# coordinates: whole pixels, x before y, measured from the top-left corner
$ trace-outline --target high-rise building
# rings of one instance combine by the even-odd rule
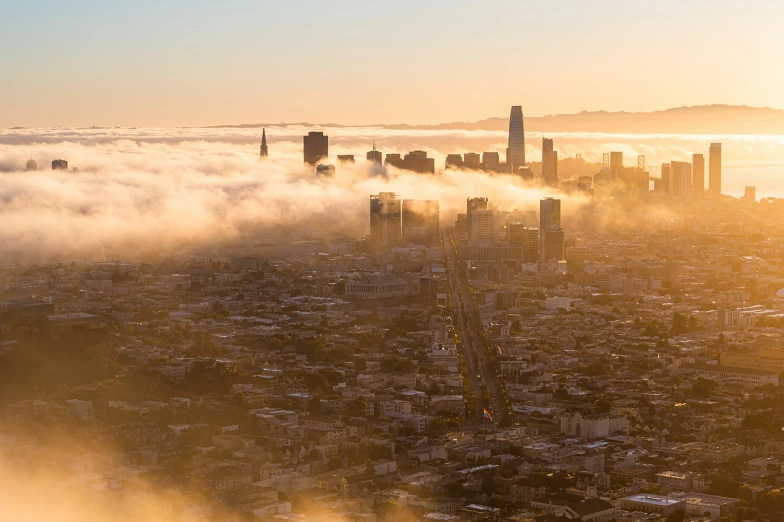
[[[533,263],[537,261],[539,257],[539,229],[535,227],[525,227],[525,235],[523,247],[524,248],[523,255],[523,260],[528,263]]]
[[[412,243],[424,245],[430,247],[439,245],[439,202],[436,200],[404,200],[402,206],[402,216],[403,238],[404,243]]]
[[[744,196],[742,198],[743,203],[756,203],[756,186],[745,186]]]
[[[510,114],[507,155],[506,161],[511,173],[517,173],[519,168],[526,165],[525,150],[525,138],[522,106],[512,106]]]
[[[68,168],[68,160],[56,159],[52,161],[52,170],[67,170]]]
[[[499,215],[497,209],[487,209],[483,210],[475,210],[471,212],[469,226],[470,232],[469,243],[497,243],[499,240]]]
[[[661,187],[661,191],[667,194],[671,194],[671,166],[668,162],[661,165],[661,181],[660,185]]]
[[[463,166],[463,157],[459,154],[450,154],[446,156],[445,165],[445,169],[449,170],[450,169],[461,169]]]
[[[564,245],[565,235],[563,229],[559,229],[555,230],[549,230],[544,233],[544,251],[540,250],[540,257],[545,261],[562,261],[565,257],[565,250]]]
[[[427,152],[419,150],[415,150],[410,152],[403,157],[403,169],[419,173],[435,173],[435,166],[434,159],[427,156]]]
[[[476,153],[464,153],[464,167],[468,169],[481,169],[481,158],[480,154]]]
[[[25,171],[36,171],[38,170],[38,166],[36,161],[35,160],[31,158],[26,163]]]
[[[393,193],[389,192],[383,192],[376,195],[370,195],[370,239],[375,252],[379,252],[384,249],[393,247],[399,245],[402,239],[402,221],[401,202],[400,197]]]
[[[382,163],[382,159],[383,153],[377,150],[376,151],[375,142],[371,151],[367,152],[366,159],[375,163],[380,164]]]
[[[711,143],[709,151],[709,192],[712,197],[721,197],[722,167],[722,148],[721,143]]]
[[[691,197],[691,190],[692,186],[691,171],[692,167],[690,163],[674,161],[670,165],[670,189],[669,193],[674,196],[682,198],[687,198]]]
[[[433,158],[428,158],[426,151],[416,150],[418,151],[412,151],[401,157],[401,154],[387,154],[385,164],[404,170],[420,173],[435,173],[435,163]]]
[[[351,154],[346,154],[348,155],[338,155],[337,158],[339,163],[348,163],[352,164],[355,163],[355,156]]]
[[[470,242],[472,235],[472,215],[474,212],[486,210],[488,209],[488,198],[478,197],[480,198],[467,198],[466,213],[466,222],[467,226],[466,230],[467,234],[467,238]]]
[[[310,131],[308,135],[303,137],[304,153],[304,163],[314,166],[318,164],[322,160],[328,158],[328,137],[321,132]]]
[[[499,153],[495,152],[484,152],[482,155],[482,166],[483,170],[493,172],[499,171],[500,165],[500,157]]]
[[[692,196],[700,197],[704,195],[705,187],[705,177],[704,154],[693,154],[692,161]]]
[[[613,181],[614,180],[618,179],[620,175],[623,168],[623,152],[610,152],[610,170]]]
[[[555,198],[549,197],[540,199],[540,231],[554,230],[555,229],[561,228],[561,200]]]
[[[264,158],[268,157],[268,149],[266,137],[265,129],[263,129],[261,142],[260,149],[260,158]]]
[[[557,187],[558,185],[557,162],[557,151],[553,151],[553,139],[543,138],[542,157],[542,175],[544,183],[550,186]]]
[[[554,260],[559,261],[563,259],[563,242],[564,234],[561,225],[561,200],[552,197],[540,199],[539,256],[542,261],[547,261]]]
[[[468,229],[467,214],[463,213],[459,213],[456,218],[455,225],[458,240],[468,240]]]

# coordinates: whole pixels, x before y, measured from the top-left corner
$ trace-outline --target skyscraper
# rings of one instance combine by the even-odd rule
[[[450,154],[446,156],[445,165],[445,169],[449,170],[450,169],[459,169],[463,167],[463,157],[459,154]]]
[[[692,181],[691,176],[692,167],[690,163],[673,161],[671,162],[670,177],[670,194],[682,198],[689,198],[691,194]]]
[[[610,170],[613,181],[614,180],[618,179],[623,169],[623,152],[610,152]]]
[[[328,158],[328,136],[326,136],[321,132],[310,131],[308,135],[303,137],[304,155],[304,163],[314,166],[320,163],[321,160]]]
[[[379,252],[384,249],[399,245],[402,239],[402,227],[401,204],[400,197],[391,192],[383,192],[376,195],[370,195],[370,239],[375,252]]]
[[[693,154],[692,169],[692,195],[696,197],[700,197],[704,195],[705,187],[705,179],[704,158],[703,154]]]
[[[481,158],[480,154],[476,153],[464,153],[464,167],[468,169],[481,169]]]
[[[721,143],[711,143],[709,151],[709,192],[712,197],[721,197],[722,158],[722,148]]]
[[[671,166],[668,162],[661,165],[661,188],[664,193],[669,194],[671,193]]]
[[[507,155],[507,164],[511,173],[516,174],[519,167],[526,166],[525,153],[525,140],[522,106],[512,106],[510,116]]]
[[[557,162],[557,152],[553,150],[553,139],[543,138],[542,155],[542,176],[544,181],[547,185],[557,187],[558,185]]]
[[[466,214],[467,230],[467,239],[471,242],[472,232],[472,214],[479,211],[483,211],[488,209],[488,198],[483,198],[467,198]]]
[[[402,216],[403,238],[404,243],[412,243],[424,245],[430,247],[439,245],[439,201],[435,200],[404,200],[402,206]]]
[[[483,170],[493,172],[498,172],[500,165],[500,155],[496,152],[484,152],[482,155],[482,166]]]
[[[375,144],[374,142],[372,151],[367,152],[366,157],[368,161],[371,161],[377,164],[381,164],[383,155],[381,151],[376,150]]]
[[[52,161],[52,170],[67,170],[68,168],[68,160],[56,159]]]
[[[560,199],[550,198],[544,198],[540,200],[539,254],[541,261],[547,261],[552,260],[559,261],[564,258],[564,233],[561,227],[561,203]]]
[[[264,158],[268,157],[268,147],[267,145],[265,129],[263,129],[262,138],[260,148],[260,158]]]

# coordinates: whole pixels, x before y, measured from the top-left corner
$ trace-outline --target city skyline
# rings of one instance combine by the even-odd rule
[[[606,0],[590,3],[570,2],[555,13],[546,2],[495,1],[479,5],[460,4],[458,8],[441,0],[418,5],[415,19],[405,15],[414,4],[403,2],[392,15],[380,6],[346,0],[330,6],[309,0],[301,4],[310,21],[303,23],[296,5],[241,1],[232,4],[128,2],[97,5],[84,1],[67,4],[40,0],[9,4],[0,23],[0,46],[11,50],[0,75],[0,126],[128,125],[181,126],[270,121],[313,121],[361,124],[381,122],[438,123],[458,119],[470,121],[504,113],[507,107],[520,100],[527,114],[574,113],[584,110],[653,110],[679,106],[723,103],[784,108],[777,57],[784,54],[784,45],[775,23],[784,16],[784,5],[763,1],[678,2],[669,0],[651,5]],[[460,82],[442,83],[460,63],[481,61],[489,75],[463,75]],[[657,88],[655,78],[676,75],[682,80],[666,89]],[[264,68],[246,66],[259,49],[267,49]],[[660,38],[661,26],[681,36],[672,40]],[[608,67],[616,72],[609,83],[601,71]],[[478,31],[478,37],[464,40],[455,36]],[[391,82],[389,70],[407,70]],[[322,38],[323,26],[332,29],[332,38]],[[320,91],[313,97],[312,84],[316,78]],[[361,75],[354,64],[364,64]]]

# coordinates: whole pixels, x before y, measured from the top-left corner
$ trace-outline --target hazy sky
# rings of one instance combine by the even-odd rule
[[[780,26],[784,16],[782,0],[658,0],[654,3],[624,0],[398,0],[394,2],[359,0],[109,0],[4,0],[0,20],[0,127],[18,126],[149,125],[191,125],[291,121],[354,123],[432,123],[506,115],[511,104],[522,104],[527,115],[595,110],[646,110],[711,103],[743,104],[784,108],[784,35]]]

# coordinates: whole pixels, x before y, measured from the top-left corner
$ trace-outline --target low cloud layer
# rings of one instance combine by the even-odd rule
[[[0,263],[65,260],[81,257],[113,259],[243,237],[277,239],[286,229],[304,236],[316,230],[362,236],[367,233],[368,195],[390,190],[410,199],[440,199],[444,220],[464,209],[466,196],[486,196],[503,209],[533,210],[547,190],[528,187],[512,176],[490,176],[475,172],[450,172],[429,176],[390,170],[388,177],[379,176],[363,158],[374,142],[384,153],[423,149],[436,159],[437,171],[442,168],[444,155],[453,152],[494,150],[503,153],[506,134],[486,131],[393,131],[368,128],[328,129],[332,164],[338,154],[356,154],[357,165],[337,165],[336,179],[322,179],[303,167],[301,137],[306,128],[269,128],[270,159],[258,161],[259,129],[88,129],[8,130],[0,132]],[[655,137],[592,135],[553,136],[562,155],[582,154],[588,160],[598,160],[605,150],[624,150],[630,164],[643,152],[651,163],[685,158],[713,137]],[[744,149],[743,162],[767,157],[772,162],[784,144],[776,140],[745,136],[724,159]],[[49,164],[56,158],[65,159],[79,171],[52,171]],[[38,171],[25,172],[25,163],[32,158],[38,163]],[[537,161],[541,151],[529,145],[528,158]],[[578,198],[570,207],[583,204]]]

